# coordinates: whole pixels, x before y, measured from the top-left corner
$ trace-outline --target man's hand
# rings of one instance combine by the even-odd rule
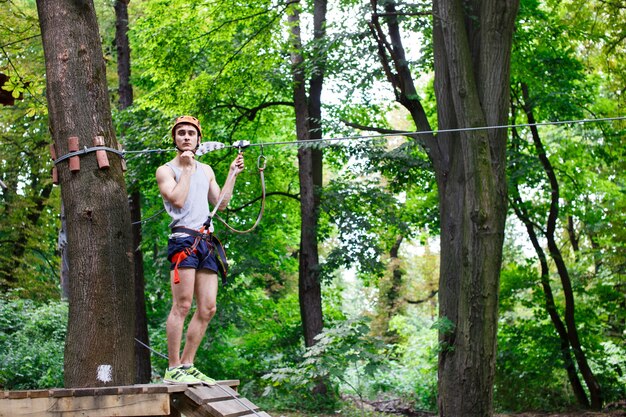
[[[192,151],[185,151],[183,152],[182,152],[179,159],[181,166],[181,168],[185,169],[186,168],[192,168],[194,167],[195,155]]]
[[[244,162],[243,154],[239,153],[235,160],[231,163],[230,170],[234,175],[237,175],[243,171],[245,167]]]

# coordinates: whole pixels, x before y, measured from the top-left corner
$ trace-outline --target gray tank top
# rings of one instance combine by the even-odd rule
[[[208,178],[198,162],[196,160],[196,168],[191,178],[189,192],[183,208],[175,208],[169,201],[163,199],[165,209],[172,219],[169,225],[170,228],[179,227],[184,227],[192,229],[199,229],[207,219],[210,213],[208,198],[209,182]],[[178,182],[182,171],[169,162],[165,164],[174,172],[176,182]],[[211,233],[213,230],[213,225],[211,224]]]

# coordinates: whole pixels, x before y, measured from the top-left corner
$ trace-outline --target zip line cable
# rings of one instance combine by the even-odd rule
[[[281,145],[288,145],[309,146],[313,143],[349,141],[352,140],[365,140],[401,136],[414,136],[428,134],[499,129],[504,129],[537,126],[562,125],[581,123],[591,123],[613,121],[626,120],[626,116],[611,117],[592,119],[584,119],[560,121],[533,123],[515,124],[466,128],[459,128],[423,131],[400,131],[392,133],[384,133],[372,135],[363,135],[329,138],[322,138],[303,141],[286,141],[272,142],[252,143],[247,141],[243,146],[244,141],[239,141],[229,146],[219,146],[208,151],[234,148],[240,150],[245,147],[261,147],[261,154],[264,146]],[[135,157],[145,153],[159,153],[172,152],[176,150],[174,147],[170,149],[151,149],[131,151],[122,151],[123,154],[133,154]],[[143,224],[155,218],[166,210],[162,209],[149,217],[149,218],[134,222],[131,225]]]
[[[360,135],[329,138],[323,138],[307,140],[284,141],[272,142],[247,143],[245,147],[257,147],[287,145],[296,145],[300,147],[312,146],[312,144],[327,142],[336,142],[356,140],[369,140],[379,138],[383,138],[401,136],[416,136],[430,134],[446,133],[470,131],[517,128],[523,127],[542,126],[593,123],[612,121],[626,120],[626,116],[611,117],[592,119],[585,119],[532,123],[502,125],[475,127],[456,128],[436,130],[420,131],[401,131],[390,133],[384,133],[368,135]],[[150,149],[131,151],[123,151],[124,154],[160,153],[175,151],[175,147],[170,149]],[[237,141],[233,145],[221,147],[220,149],[242,148],[236,144],[243,141]]]

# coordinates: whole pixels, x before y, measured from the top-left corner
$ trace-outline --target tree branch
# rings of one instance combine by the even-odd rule
[[[416,300],[406,300],[408,304],[413,304],[418,305],[416,304],[421,304],[431,299],[437,295],[439,290],[437,289],[435,290],[431,290],[430,294],[425,298],[424,299]]]

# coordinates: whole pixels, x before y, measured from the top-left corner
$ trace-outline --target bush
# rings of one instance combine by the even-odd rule
[[[7,390],[30,389],[39,389],[63,386],[63,357],[68,311],[67,303],[60,301],[52,301],[38,304],[30,300],[18,299],[0,298],[0,387]]]
[[[338,405],[340,390],[361,397],[367,393],[370,382],[376,372],[387,362],[386,349],[379,340],[369,335],[369,326],[366,319],[353,319],[336,323],[334,327],[325,328],[316,338],[316,344],[306,349],[302,362],[287,364],[262,377],[269,383],[264,396],[274,396],[273,398],[283,400],[282,407],[293,407],[303,410],[334,410]],[[327,396],[315,396],[314,390],[321,380],[328,390]]]

